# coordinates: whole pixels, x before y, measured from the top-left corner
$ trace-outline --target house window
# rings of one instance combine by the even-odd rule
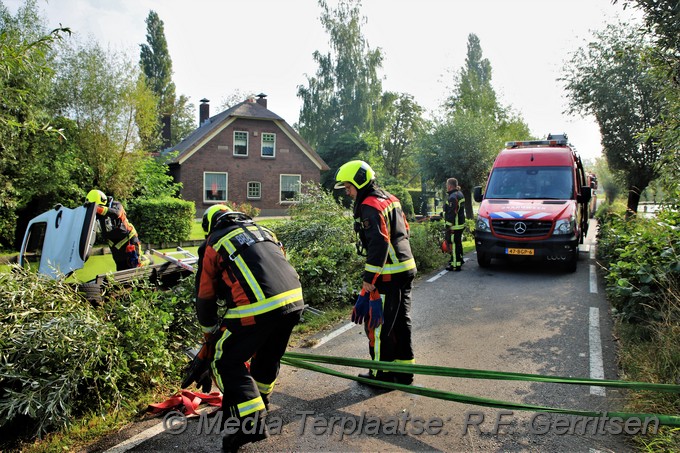
[[[247,198],[250,199],[260,199],[261,197],[261,183],[256,181],[250,181],[252,182],[248,182],[247,191]]]
[[[262,133],[261,139],[262,143],[261,154],[264,157],[275,157],[276,134],[270,133]]]
[[[233,154],[236,156],[248,156],[248,132],[238,131],[234,131],[234,149]]]
[[[301,187],[301,175],[280,175],[280,202],[291,202],[295,201],[296,195],[300,193]]]
[[[227,202],[227,187],[228,173],[206,172],[204,174],[204,202]]]

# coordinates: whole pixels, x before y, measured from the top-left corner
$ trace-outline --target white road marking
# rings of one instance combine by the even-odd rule
[[[590,293],[598,293],[596,268],[594,264],[592,264],[588,267],[590,267]]]
[[[311,347],[313,349],[318,347],[329,341],[334,338],[349,330],[357,324],[350,322],[327,335],[321,338],[318,343]]]
[[[427,280],[427,282],[433,282],[442,276],[448,273],[448,271],[446,270],[444,270]]]
[[[599,322],[599,309],[596,307],[590,307],[589,322],[589,341],[590,363],[590,379],[604,379],[603,361]],[[597,386],[590,386],[590,395],[606,396],[605,388]]]
[[[161,422],[144,431],[143,431],[132,437],[105,451],[104,453],[120,453],[125,452],[131,449],[145,441],[161,433],[165,430],[163,422]]]

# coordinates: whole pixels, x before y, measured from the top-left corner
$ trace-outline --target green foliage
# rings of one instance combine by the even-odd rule
[[[0,273],[0,295],[3,301],[0,307],[0,413],[0,431],[29,426],[31,435],[37,435],[68,425],[76,416],[90,412],[104,413],[106,409],[124,404],[134,404],[139,393],[165,380],[176,383],[186,360],[183,356],[183,348],[198,344],[193,305],[193,278],[183,281],[171,291],[157,291],[155,287],[140,283],[130,289],[110,282],[102,306],[93,307],[77,293],[77,288],[62,281],[45,279],[34,272],[15,266],[11,272]],[[3,432],[3,440],[10,439],[9,432]]]
[[[608,270],[605,277],[608,284],[607,292],[612,304],[626,321],[644,324],[652,323],[659,320],[664,307],[667,288],[674,288],[677,293],[680,276],[680,216],[677,212],[663,211],[655,219],[638,219],[626,221],[619,215],[605,212],[598,213],[601,223],[598,235],[598,257]]]
[[[359,0],[341,0],[334,9],[324,0],[318,0],[322,11],[320,18],[321,24],[329,35],[330,52],[324,54],[319,51],[314,51],[313,58],[319,67],[314,77],[307,76],[307,86],[298,86],[298,96],[302,102],[297,128],[301,135],[315,148],[323,150],[342,133],[364,133],[372,130],[373,112],[377,110],[382,94],[382,84],[377,72],[381,68],[383,56],[380,49],[372,50],[363,36],[361,26],[366,20],[360,16]]]
[[[144,243],[159,244],[165,242],[177,242],[189,239],[194,219],[196,215],[194,203],[179,199],[171,198],[163,198],[161,199],[137,199],[130,202],[127,211],[128,217],[137,230],[140,240]]]
[[[280,224],[273,228],[287,251],[289,260],[300,276],[305,302],[316,307],[331,306],[351,302],[360,287],[364,261],[356,252],[352,217],[333,199],[332,195],[316,185],[307,183],[298,203],[289,209],[291,220]]]
[[[164,32],[164,23],[155,11],[150,11],[146,19],[147,29],[146,39],[147,43],[140,45],[140,65],[143,71],[147,84],[156,95],[158,99],[158,107],[157,111],[162,114],[165,113],[172,113],[175,100],[175,87],[172,81],[172,61],[170,57],[166,38]]]
[[[610,169],[621,173],[629,190],[628,207],[631,213],[636,212],[640,194],[658,174],[657,163],[663,154],[663,148],[658,142],[645,135],[649,130],[662,124],[668,108],[664,90],[669,81],[658,78],[645,55],[650,51],[650,43],[642,34],[636,25],[620,24],[609,24],[604,31],[596,33],[592,42],[574,52],[563,71],[564,75],[561,80],[565,82],[571,113],[592,114],[598,123],[602,137],[603,150]]]
[[[450,259],[450,255],[446,254],[441,251],[441,244],[444,239],[444,226],[443,222],[435,221],[425,221],[423,222],[410,224],[410,242],[411,248],[419,273],[427,273],[437,268],[443,267]]]
[[[399,199],[401,203],[402,209],[404,213],[408,219],[413,219],[415,215],[414,211],[414,207],[413,200],[409,191],[404,187],[400,185],[389,185],[385,187],[385,190],[393,195]]]
[[[137,193],[135,194],[137,198],[145,198],[149,199],[158,198],[171,198],[177,196],[182,186],[182,183],[175,183],[173,178],[168,172],[168,167],[166,162],[173,157],[177,153],[167,155],[155,157],[149,155],[143,158],[137,174],[136,181]]]
[[[153,92],[143,83],[139,67],[122,54],[104,49],[98,44],[93,42],[82,44],[75,42],[62,47],[51,94],[52,107],[77,123],[77,134],[66,138],[76,143],[81,154],[80,158],[91,173],[91,184],[120,200],[129,199],[134,191],[137,172],[142,160],[145,156],[142,139],[153,135],[153,130],[157,127],[155,98]]]
[[[116,380],[107,375],[119,365],[119,359],[109,346],[115,343],[116,333],[114,328],[103,321],[93,308],[75,292],[74,288],[58,281],[44,279],[37,274],[16,266],[11,273],[0,273],[0,291],[3,302],[0,306],[0,340],[2,353],[0,360],[0,428],[22,416],[32,420],[34,432],[39,433],[66,425],[82,403],[79,399],[87,387],[89,401],[94,403],[93,410],[109,395],[117,393]]]

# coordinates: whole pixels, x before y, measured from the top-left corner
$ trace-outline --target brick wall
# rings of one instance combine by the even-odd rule
[[[186,200],[195,201],[197,216],[213,203],[203,203],[203,175],[205,171],[228,173],[227,194],[228,200],[240,203],[247,202],[261,210],[263,215],[284,215],[287,205],[279,203],[280,174],[300,174],[302,183],[309,181],[320,182],[320,171],[316,166],[272,120],[237,119],[191,156],[174,172],[183,184],[182,197]],[[248,131],[248,157],[233,156],[233,131]],[[276,134],[276,154],[274,158],[261,156],[261,137],[263,132]],[[247,186],[249,181],[259,181],[261,185],[261,200],[247,199]]]

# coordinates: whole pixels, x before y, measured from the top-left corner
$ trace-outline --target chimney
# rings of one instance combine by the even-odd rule
[[[204,98],[200,100],[201,103],[199,107],[199,127],[203,125],[205,121],[207,121],[208,120],[210,116],[209,111],[209,100],[205,98]]]
[[[256,101],[257,103],[265,108],[267,108],[267,101],[266,97],[267,95],[263,93],[261,93],[257,95],[257,99]]]
[[[166,113],[162,117],[162,131],[161,135],[162,139],[162,145],[163,149],[168,149],[171,145],[171,115]]]

